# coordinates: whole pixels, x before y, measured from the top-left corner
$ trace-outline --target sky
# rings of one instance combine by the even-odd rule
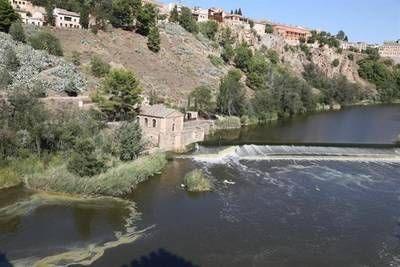
[[[340,30],[344,30],[348,36],[350,41],[364,41],[370,43],[381,43],[387,40],[396,40],[400,39],[400,0],[234,0],[181,0],[182,4],[189,6],[199,6],[204,8],[211,7],[221,7],[228,11],[241,8],[245,16],[255,19],[267,19],[275,22],[279,22],[294,25],[300,25],[308,28],[328,31],[332,33],[336,33]],[[162,2],[174,2],[165,0]]]

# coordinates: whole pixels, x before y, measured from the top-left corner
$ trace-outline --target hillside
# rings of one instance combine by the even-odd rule
[[[140,79],[144,90],[148,93],[153,89],[159,97],[178,105],[187,99],[187,95],[196,87],[204,84],[209,85],[216,90],[220,79],[227,71],[227,67],[215,67],[207,56],[211,54],[218,55],[218,51],[212,48],[211,42],[205,38],[197,38],[177,25],[173,24],[161,25],[161,51],[157,54],[150,51],[147,47],[146,38],[136,33],[115,29],[111,32],[100,32],[96,35],[86,30],[52,29],[52,33],[60,39],[66,56],[70,56],[75,50],[81,54],[81,61],[83,65],[88,65],[92,56],[96,54],[115,67],[122,67],[133,70]]]

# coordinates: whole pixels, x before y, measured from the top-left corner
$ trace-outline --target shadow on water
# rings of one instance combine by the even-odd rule
[[[9,261],[4,253],[0,251],[0,267],[13,267],[13,266]]]
[[[152,252],[147,256],[143,256],[139,259],[134,260],[128,265],[124,265],[121,267],[166,267],[164,266],[173,267],[200,267],[197,265],[195,265],[189,261],[188,261],[161,248],[157,251]]]

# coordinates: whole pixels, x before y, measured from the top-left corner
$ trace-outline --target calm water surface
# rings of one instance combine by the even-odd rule
[[[121,242],[104,250],[104,255],[92,263],[91,266],[348,266],[400,266],[400,152],[398,148],[363,148],[359,149],[338,147],[269,146],[260,144],[270,143],[359,144],[391,144],[400,131],[400,106],[388,106],[351,108],[340,112],[323,113],[288,121],[267,127],[232,133],[223,133],[223,138],[215,137],[207,144],[259,144],[231,148],[222,152],[217,147],[201,147],[200,156],[190,156],[170,162],[162,174],[141,185],[128,199],[136,205],[109,200],[98,200],[89,202],[41,197],[22,189],[0,191],[0,267],[7,261],[20,266],[27,266],[38,259],[63,252],[101,246],[126,234],[130,222],[139,237],[135,242]],[[215,183],[215,192],[202,194],[190,194],[179,188],[187,171],[200,167]],[[226,179],[234,181],[235,185],[224,185]]]

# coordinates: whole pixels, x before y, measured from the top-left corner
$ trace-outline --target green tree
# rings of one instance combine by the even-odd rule
[[[212,98],[212,92],[210,87],[206,86],[200,86],[196,88],[195,88],[190,95],[191,103],[193,103],[196,111],[207,113],[211,111],[212,111],[213,107]],[[194,104],[192,100],[192,98],[194,100]]]
[[[85,4],[83,4],[80,11],[80,24],[84,29],[88,29],[89,27],[89,26],[90,8]]]
[[[265,29],[265,33],[272,34],[273,33],[273,29],[272,25],[268,24],[266,24]]]
[[[131,27],[133,23],[133,16],[132,11],[131,0],[113,0],[112,2],[111,19],[111,24],[115,27],[121,28],[122,27]]]
[[[157,14],[158,16],[157,11],[153,4],[145,4],[139,11],[137,17],[137,32],[142,35],[147,36],[149,33],[151,28],[155,26],[156,24]]]
[[[111,66],[100,58],[101,57],[95,56],[93,56],[91,60],[91,71],[93,75],[100,78],[100,77],[104,77],[106,75],[110,72]]]
[[[25,33],[23,28],[20,22],[14,22],[9,29],[9,33],[15,41],[21,42],[25,43],[26,39]]]
[[[83,139],[77,139],[76,143],[74,147],[69,161],[68,162],[67,167],[68,171],[79,176],[84,177],[88,177],[96,175],[101,173],[106,170],[104,159],[98,158],[96,151],[96,147],[93,140],[89,138]]]
[[[14,72],[18,70],[20,67],[20,62],[13,48],[9,47],[6,47],[5,52],[5,64],[7,69]]]
[[[243,86],[240,81],[241,76],[240,71],[234,70],[228,72],[227,76],[222,79],[221,82],[217,99],[217,105],[218,111],[222,114],[232,116],[234,115],[239,116],[243,115],[245,111],[246,101],[245,92]]]
[[[281,61],[280,60],[279,55],[276,50],[270,49],[269,49],[266,54],[267,58],[272,62],[270,63],[277,64]]]
[[[138,80],[132,72],[122,69],[117,69],[111,71],[106,77],[94,100],[98,103],[99,107],[107,114],[110,119],[118,121],[127,120],[134,118],[136,105],[139,103],[141,90]]]
[[[239,8],[237,14],[241,16],[243,15],[242,12],[241,8]]]
[[[192,15],[192,13],[191,9],[186,7],[182,7],[181,11],[181,15],[179,17],[179,24],[186,30],[191,33],[198,33],[199,30],[197,24]]]
[[[144,148],[144,143],[142,139],[142,132],[140,127],[138,123],[134,122],[127,122],[122,124],[122,125],[117,131],[117,137],[118,149],[117,149],[119,156],[120,160],[125,161],[130,161],[136,159],[143,150]]]
[[[156,53],[158,53],[160,50],[160,44],[161,42],[159,30],[157,26],[153,26],[150,31],[148,37],[147,45],[150,50]]]
[[[340,63],[339,59],[334,59],[332,63],[333,68],[334,67],[338,67]]]
[[[50,54],[58,56],[63,56],[63,52],[60,41],[53,35],[51,33],[47,32],[40,31],[40,32],[35,33],[29,38],[29,42],[31,46],[35,49],[40,50],[45,50]]]
[[[18,15],[14,10],[8,0],[0,0],[0,31],[5,32],[9,32],[9,29],[13,22],[15,22],[19,20],[19,16]]]
[[[171,9],[169,20],[170,22],[174,23],[179,21],[179,14],[177,5],[176,4],[172,10]]]
[[[218,28],[219,26],[217,22],[213,20],[208,20],[207,22],[203,22],[199,23],[199,29],[201,33],[211,40],[215,40],[216,33],[218,32]]]
[[[46,17],[46,22],[48,25],[55,26],[55,19],[53,13],[55,6],[55,4],[54,0],[47,0],[46,7],[45,5]]]
[[[343,41],[344,41],[346,37],[346,35],[344,31],[342,30],[341,30],[337,33],[336,38]]]
[[[234,62],[237,68],[242,69],[240,70],[246,71],[248,70],[248,66],[253,55],[253,53],[247,43],[243,42],[235,49],[235,53]]]

